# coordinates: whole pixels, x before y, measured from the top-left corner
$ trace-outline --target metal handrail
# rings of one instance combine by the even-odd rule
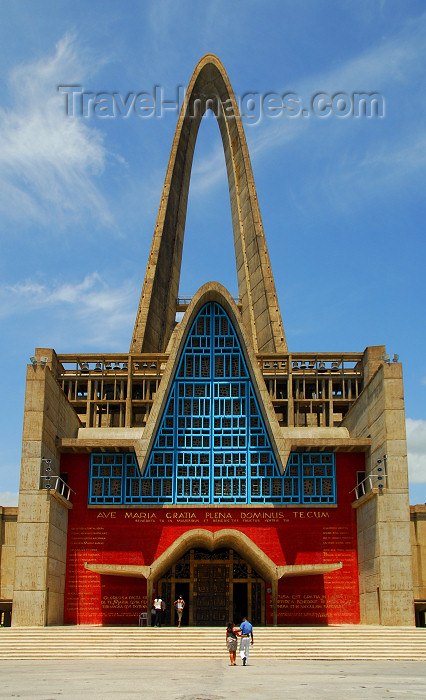
[[[41,479],[45,480],[44,489],[47,490],[55,490],[62,496],[67,500],[70,501],[70,496],[71,492],[76,495],[76,492],[70,487],[66,483],[62,478],[56,475],[41,475]],[[55,486],[52,485],[53,480],[55,480]]]
[[[177,306],[181,306],[185,305],[188,306],[192,300],[193,296],[192,295],[190,296],[182,296],[177,298],[176,300],[176,304]],[[241,305],[242,301],[242,300],[241,296],[237,295],[232,295],[232,299],[237,305]]]
[[[379,489],[380,491],[387,487],[387,475],[383,469],[384,468],[378,468],[376,473],[371,474],[358,484],[355,488],[350,491],[350,494],[355,493],[356,500],[365,495],[369,491],[371,491],[374,487]]]

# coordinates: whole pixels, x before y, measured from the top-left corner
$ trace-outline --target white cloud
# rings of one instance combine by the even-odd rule
[[[334,207],[344,209],[352,204],[359,206],[359,202],[372,196],[376,199],[381,195],[388,196],[390,192],[396,192],[409,181],[412,189],[419,186],[426,168],[426,137],[414,127],[409,130],[404,130],[404,134],[399,138],[394,138],[391,144],[387,139],[381,145],[377,143],[369,148],[362,159],[349,159],[341,158],[339,162],[334,162],[332,169],[328,168],[325,176],[319,186],[323,197],[327,197]]]
[[[397,143],[395,148],[391,150],[385,144],[381,149],[377,149],[374,153],[368,154],[364,160],[359,164],[359,172],[370,172],[370,176],[377,178],[380,175],[389,179],[398,179],[413,171],[426,167],[426,137],[422,131],[411,133],[403,140]]]
[[[73,283],[61,283],[53,281],[49,285],[34,281],[0,286],[0,319],[23,316],[49,310],[48,315],[49,320],[45,330],[48,343],[52,341],[52,328],[55,335],[53,340],[62,346],[74,340],[76,331],[85,343],[115,345],[123,339],[123,331],[126,336],[133,325],[138,294],[137,284],[130,280],[114,286],[104,280],[97,272],[90,273],[81,281]]]
[[[5,492],[0,492],[0,506],[5,507],[17,507],[18,503],[19,493],[17,492],[11,492],[7,491]]]
[[[426,420],[406,418],[406,425],[407,450],[409,477],[410,482],[415,483],[426,483]]]
[[[308,107],[311,99],[316,93],[323,92],[332,95],[340,92],[349,93],[364,91],[371,92],[375,91],[384,93],[385,103],[392,91],[399,90],[401,85],[411,89],[410,104],[399,104],[399,116],[417,121],[421,108],[423,72],[423,66],[426,59],[426,13],[413,20],[409,20],[396,35],[377,43],[373,48],[351,58],[325,73],[308,76],[298,84],[292,86],[284,85],[277,91],[283,93],[288,92],[289,88],[301,96],[304,107]],[[277,119],[262,118],[261,128],[246,131],[250,144],[250,153],[261,155],[268,150],[290,141],[296,140],[303,136],[305,140],[309,137],[318,139],[317,130],[310,128],[311,119],[286,119],[281,117]],[[424,160],[423,152],[419,154],[415,142],[407,154],[403,131],[399,146],[398,139],[387,145],[387,149],[399,151],[399,160],[405,159],[403,176],[412,163],[414,171]],[[333,129],[333,143],[339,133]]]
[[[83,119],[67,117],[65,107],[65,96],[60,94],[57,89],[58,84],[82,84],[88,72],[84,66],[93,64],[82,48],[78,46],[75,38],[67,35],[58,42],[55,54],[32,63],[16,67],[9,77],[12,107],[0,110],[0,210],[5,217],[13,221],[35,221],[42,225],[54,224],[57,228],[88,215],[96,218],[102,225],[112,225],[112,218],[107,204],[96,183],[96,179],[104,171],[107,155],[101,133],[94,128],[87,125]]]
[[[332,92],[348,91],[364,89],[370,89],[377,90],[382,86],[397,82],[414,81],[423,75],[422,58],[426,53],[426,12],[418,17],[408,20],[395,35],[375,43],[373,47],[339,65],[329,73],[317,76],[317,89]]]

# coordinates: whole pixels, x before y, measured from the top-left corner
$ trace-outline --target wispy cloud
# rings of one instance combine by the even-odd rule
[[[269,151],[303,139],[303,147],[309,149],[312,139],[321,144],[328,154],[339,149],[339,157],[333,160],[333,170],[328,180],[328,189],[334,192],[333,200],[339,202],[333,183],[333,175],[343,205],[352,191],[352,184],[364,188],[365,193],[391,188],[408,175],[415,174],[426,166],[426,140],[418,124],[421,105],[416,102],[422,99],[421,82],[423,78],[423,66],[426,59],[426,13],[415,19],[407,21],[396,34],[378,42],[374,47],[350,58],[327,72],[309,75],[296,85],[284,85],[273,88],[282,95],[290,89],[300,96],[303,106],[309,107],[312,96],[321,91],[331,96],[339,92],[350,94],[362,91],[383,93],[386,102],[403,88],[406,96],[411,86],[411,104],[397,104],[398,115],[393,115],[400,124],[411,123],[411,128],[401,128],[400,133],[383,130],[380,139],[361,157],[358,149],[354,149],[354,155],[348,163],[342,156],[340,140],[348,138],[348,129],[322,130],[320,140],[317,126],[325,120],[312,116],[308,120],[301,117],[290,119],[282,116],[274,120],[263,115],[255,125],[249,126],[244,122],[251,158],[259,164]],[[224,170],[216,167],[220,163],[222,146],[216,146],[203,156],[193,174],[193,194],[198,195],[218,184],[224,176]],[[340,124],[345,120],[329,116]],[[354,139],[359,131],[354,129]]]
[[[335,207],[344,210],[353,205],[359,206],[359,202],[372,197],[376,200],[382,197],[387,197],[409,184],[412,189],[420,188],[426,169],[426,136],[413,126],[405,130],[401,137],[385,138],[369,146],[361,158],[361,152],[356,154],[342,153],[333,162],[333,168],[329,164],[324,170],[322,180],[316,186],[313,197],[318,193]]]
[[[136,283],[130,281],[114,286],[104,280],[97,272],[93,272],[75,284],[52,282],[50,286],[36,281],[29,281],[12,285],[4,285],[0,287],[0,319],[15,318],[48,310],[49,325],[46,331],[49,343],[54,342],[62,347],[74,341],[76,331],[84,343],[96,346],[120,346],[123,341],[123,333],[126,337],[133,324],[138,291]]]
[[[97,179],[104,171],[108,155],[100,132],[80,119],[66,117],[64,97],[57,92],[58,83],[71,84],[81,84],[88,72],[86,65],[93,65],[93,61],[88,61],[87,51],[81,48],[74,37],[65,36],[58,42],[54,55],[43,58],[33,63],[17,66],[9,77],[12,107],[0,110],[0,207],[3,217],[12,221],[31,222],[59,227],[88,215],[97,219],[103,226],[111,226],[113,222],[108,206],[97,184]]]
[[[306,107],[315,93],[322,92],[331,95],[341,92],[348,93],[363,91],[382,91],[389,97],[391,92],[403,85],[406,89],[410,86],[417,87],[421,92],[424,76],[423,68],[426,57],[426,13],[417,18],[408,20],[395,35],[377,43],[374,47],[348,59],[329,71],[309,76],[293,87],[301,97]],[[299,128],[282,128],[283,119],[273,120],[264,119],[261,123],[262,129],[250,131],[252,145],[250,150],[259,143],[262,151],[294,138],[306,137],[310,120],[297,119],[286,121]],[[419,118],[419,113],[415,114],[414,99],[408,104],[399,104],[400,116]],[[285,93],[290,88],[282,85],[281,93]]]
[[[368,154],[360,164],[360,169],[367,171],[371,169],[385,173],[387,177],[392,178],[404,176],[410,172],[426,167],[426,136],[423,130],[408,134],[405,138],[404,143],[400,142],[395,149],[390,151],[389,148],[382,147],[374,152]]]
[[[214,147],[208,156],[196,161],[191,174],[191,194],[198,194],[209,193],[214,186],[222,180],[222,181],[227,177],[226,172],[225,160],[222,143]]]
[[[333,70],[316,77],[317,84],[315,88],[329,92],[349,91],[364,89],[378,89],[382,86],[387,86],[397,83],[417,82],[424,72],[420,57],[426,55],[426,12],[415,19],[411,18],[401,25],[400,30],[392,36],[377,41],[373,47],[339,65]],[[308,83],[307,88],[313,87]]]
[[[409,474],[409,478],[412,483],[426,483],[426,420],[406,418],[406,425],[407,449]]]

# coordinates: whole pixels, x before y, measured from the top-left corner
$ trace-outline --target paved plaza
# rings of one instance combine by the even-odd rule
[[[16,661],[2,662],[0,672],[0,698],[40,698],[44,700],[87,698],[94,700],[112,697],[116,700],[128,698],[141,698],[153,700],[227,700],[232,697],[268,700],[332,699],[426,698],[426,665],[421,662],[294,662],[257,659],[254,650],[248,667],[231,667],[225,650],[223,660],[190,659],[120,659],[59,661],[52,658],[51,662]]]

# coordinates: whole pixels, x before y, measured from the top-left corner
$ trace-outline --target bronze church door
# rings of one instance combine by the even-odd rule
[[[193,593],[194,609],[194,623],[197,625],[222,625],[226,626],[229,616],[229,583],[228,566],[223,564],[203,563],[194,565]]]

